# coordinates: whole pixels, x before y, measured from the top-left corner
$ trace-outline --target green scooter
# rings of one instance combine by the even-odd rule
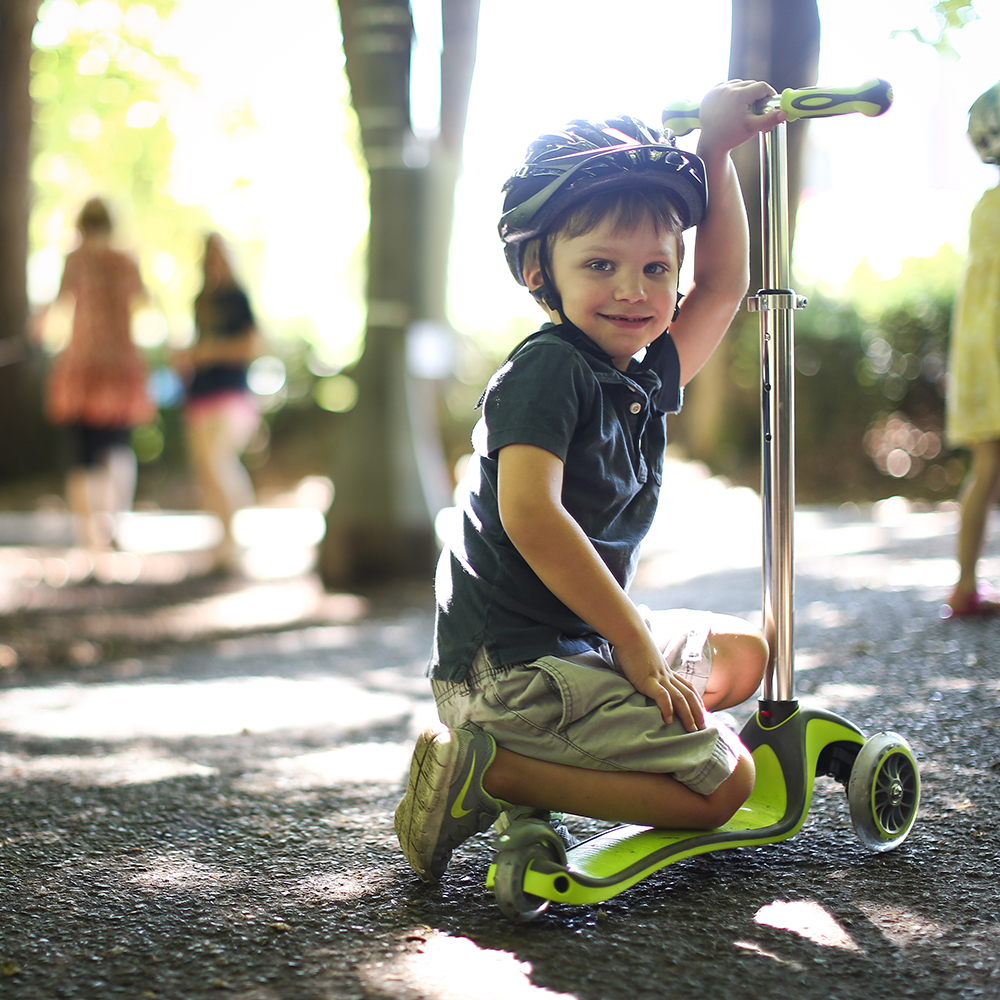
[[[627,825],[604,831],[568,849],[549,824],[537,819],[516,819],[498,835],[487,880],[504,915],[519,923],[541,916],[551,902],[575,905],[596,904],[619,894],[669,864],[707,852],[786,840],[801,830],[811,804],[814,776],[831,776],[845,786],[853,828],[864,845],[874,851],[890,851],[907,837],[916,819],[920,796],[919,768],[907,740],[892,731],[867,736],[855,725],[828,711],[803,707],[793,697],[794,338],[793,312],[807,303],[790,288],[785,124],[760,135],[763,268],[764,288],[749,300],[749,308],[759,313],[761,334],[763,552],[763,611],[775,648],[755,714],[742,729],[741,738],[753,755],[757,776],[751,797],[729,822],[715,830],[673,830]],[[887,111],[893,99],[889,84],[874,79],[857,88],[786,90],[767,103],[785,110],[788,121],[855,113],[874,117]],[[663,110],[663,124],[681,136],[698,127],[698,106],[680,103]]]

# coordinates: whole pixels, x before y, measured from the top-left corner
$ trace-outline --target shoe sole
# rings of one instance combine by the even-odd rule
[[[441,875],[432,871],[434,849],[438,841],[447,805],[447,799],[457,768],[460,748],[457,740],[442,742],[439,738],[449,732],[430,727],[422,732],[416,742],[406,792],[395,812],[395,830],[403,852],[415,872],[423,881],[433,881]]]

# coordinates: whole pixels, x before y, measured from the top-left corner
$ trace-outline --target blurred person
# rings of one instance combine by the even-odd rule
[[[46,414],[55,425],[68,427],[70,438],[70,467],[67,475],[66,492],[78,544],[93,551],[107,550],[113,543],[117,516],[132,509],[136,481],[136,459],[130,443],[131,429],[156,418],[156,406],[147,391],[147,368],[131,337],[131,314],[148,298],[135,260],[112,247],[113,222],[105,200],[95,197],[87,201],[77,218],[80,246],[67,255],[59,293],[51,305],[43,308],[35,319],[38,329],[52,305],[73,302],[72,332],[67,346],[54,358],[46,387]]]
[[[952,446],[969,448],[973,456],[969,473],[960,495],[961,517],[957,540],[958,582],[940,612],[944,619],[1000,614],[1000,595],[993,587],[978,578],[977,567],[985,536],[988,515],[1000,496],[1000,185],[986,190],[970,215],[968,265],[957,301],[950,342],[945,434]],[[979,96],[970,109],[968,135],[984,163],[997,164],[1000,159],[1000,82]]]
[[[225,245],[220,235],[213,232],[206,238],[203,262],[204,284],[194,303],[196,339],[178,363],[187,376],[186,428],[193,471],[205,507],[219,518],[224,534],[214,553],[216,570],[232,570],[239,552],[231,530],[235,511],[255,503],[254,486],[241,458],[260,425],[260,412],[247,381],[248,364],[259,354],[263,343],[247,295],[235,278]]]

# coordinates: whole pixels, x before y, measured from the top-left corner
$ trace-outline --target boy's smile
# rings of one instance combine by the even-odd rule
[[[678,275],[677,237],[666,232],[657,233],[651,221],[645,220],[633,229],[622,229],[607,218],[589,232],[577,237],[558,237],[552,250],[551,275],[562,301],[562,314],[609,354],[617,368],[624,370],[631,358],[666,330],[675,309]]]

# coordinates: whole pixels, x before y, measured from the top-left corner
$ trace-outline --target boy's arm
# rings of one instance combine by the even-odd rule
[[[700,108],[701,131],[697,152],[705,163],[709,198],[707,215],[698,228],[695,242],[693,283],[670,330],[681,361],[681,385],[686,384],[708,360],[727,330],[747,291],[749,283],[749,234],[742,194],[730,151],[760,132],[769,130],[785,118],[781,110],[772,110],[763,115],[754,114],[753,104],[776,93],[768,84],[754,81],[730,81],[716,87],[705,96]]]
[[[498,498],[501,520],[509,538],[546,587],[561,601],[613,645],[620,668],[636,689],[656,702],[668,723],[676,716],[689,731],[705,728],[703,703],[695,691],[669,669],[644,620],[577,523],[562,505],[563,463],[556,455],[536,446],[514,444],[500,450],[498,460]]]

